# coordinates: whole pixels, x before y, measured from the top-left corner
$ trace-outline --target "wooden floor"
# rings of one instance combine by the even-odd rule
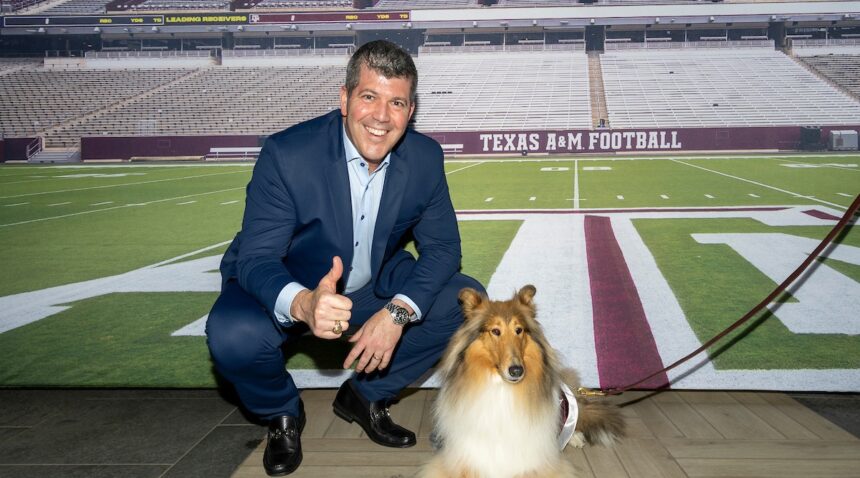
[[[614,448],[592,447],[566,450],[566,454],[583,478],[668,477],[792,477],[816,478],[835,477],[860,477],[860,440],[782,393],[738,392],[699,392],[670,391],[657,394],[631,392],[610,399],[622,406],[628,425],[628,437]],[[430,410],[436,390],[413,390],[390,410],[395,421],[418,432],[418,445],[406,450],[390,449],[376,445],[363,436],[362,430],[335,417],[330,406],[336,390],[309,390],[302,393],[308,418],[302,438],[304,454],[303,465],[290,477],[307,478],[374,478],[411,477],[433,453],[428,438],[432,424]],[[234,473],[235,478],[267,477],[261,465],[265,439]]]

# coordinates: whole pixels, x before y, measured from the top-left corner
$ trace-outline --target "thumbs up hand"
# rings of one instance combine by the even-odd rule
[[[332,261],[332,267],[328,273],[320,279],[318,285],[313,291],[305,290],[296,295],[291,308],[291,315],[297,320],[307,323],[312,333],[318,337],[328,339],[338,338],[349,326],[348,322],[351,316],[352,302],[349,298],[336,293],[336,285],[343,272],[343,265],[340,256],[335,256]]]

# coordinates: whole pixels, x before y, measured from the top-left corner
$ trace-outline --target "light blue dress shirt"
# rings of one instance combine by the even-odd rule
[[[353,258],[344,292],[348,294],[365,286],[371,280],[371,253],[373,237],[387,169],[390,162],[390,152],[384,159],[374,172],[370,172],[367,163],[357,150],[342,128],[342,133],[350,186],[353,221]],[[279,294],[274,311],[277,320],[284,325],[290,325],[294,320],[290,313],[292,303],[298,293],[306,288],[297,282],[293,282],[286,285]],[[411,299],[404,295],[398,293],[394,298],[399,299],[408,304],[415,313],[414,320],[420,320],[421,312]]]

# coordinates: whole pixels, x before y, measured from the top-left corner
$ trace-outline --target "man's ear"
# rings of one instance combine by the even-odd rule
[[[530,284],[523,287],[517,292],[516,297],[517,300],[524,305],[529,306],[533,306],[533,298],[536,292],[536,288]]]
[[[481,306],[484,301],[484,296],[473,288],[465,288],[460,291],[459,296],[465,316],[468,318],[473,311]]]

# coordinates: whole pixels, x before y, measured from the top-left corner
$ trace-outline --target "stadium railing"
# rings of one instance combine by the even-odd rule
[[[687,49],[710,48],[737,48],[741,47],[748,48],[774,48],[774,40],[731,40],[729,41],[699,41],[677,42],[658,41],[638,42],[606,42],[604,45],[606,51],[615,50],[659,49]]]
[[[465,53],[472,52],[476,53],[485,52],[521,52],[544,51],[584,51],[586,44],[582,43],[537,44],[496,45],[475,45],[453,46],[419,46],[419,55],[425,53]]]

